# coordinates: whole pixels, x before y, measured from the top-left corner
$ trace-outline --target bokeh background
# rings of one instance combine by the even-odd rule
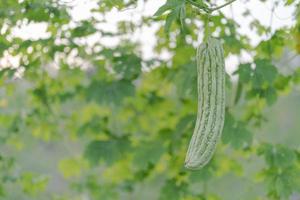
[[[8,200],[245,200],[300,199],[300,43],[300,2],[296,0],[252,0],[239,0],[213,13],[209,22],[204,11],[183,0],[40,0],[0,0],[0,199]],[[196,47],[201,43],[207,28],[212,36],[220,38],[224,45],[226,60],[226,116],[224,130],[216,152],[211,162],[200,171],[188,171],[183,166],[184,158],[196,119],[197,103],[196,67],[195,58]],[[210,1],[192,0],[198,4],[204,3],[212,8],[226,1]]]

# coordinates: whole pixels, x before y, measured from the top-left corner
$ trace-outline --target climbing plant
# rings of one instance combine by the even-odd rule
[[[300,71],[299,64],[300,42],[300,3],[295,0],[256,1],[260,5],[272,5],[271,10],[265,6],[266,12],[270,12],[271,24],[265,25],[259,20],[260,14],[251,8],[244,8],[243,17],[251,22],[246,26],[253,31],[245,33],[239,29],[246,24],[238,23],[237,16],[225,14],[224,9],[239,10],[235,3],[251,3],[247,0],[227,1],[179,0],[156,1],[161,6],[150,14],[145,10],[152,1],[120,0],[85,1],[59,0],[0,0],[0,181],[0,199],[77,200],[114,200],[118,199],[183,200],[298,199],[300,194],[299,107],[299,93]],[[197,85],[196,48],[206,36],[217,37],[223,45],[226,68],[225,90],[226,94],[225,119],[222,135],[211,161],[200,170],[192,171],[184,167],[185,155],[195,126],[197,111]],[[292,8],[293,13],[289,13],[291,25],[278,28],[272,27],[272,19],[282,19],[275,11],[280,7]],[[231,66],[230,58],[237,58],[237,67]],[[154,45],[151,44],[150,31],[154,36]],[[85,9],[85,16],[79,17],[79,12]],[[259,38],[257,43],[252,42],[254,37]],[[244,59],[245,54],[252,59]]]

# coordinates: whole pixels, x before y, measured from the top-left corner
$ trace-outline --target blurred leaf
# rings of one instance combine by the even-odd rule
[[[252,73],[251,64],[249,63],[245,64],[243,64],[239,65],[238,69],[233,73],[234,75],[237,74],[239,75],[239,81],[241,81],[243,83],[248,83],[251,79]]]
[[[85,156],[89,161],[92,165],[97,165],[102,159],[106,164],[110,165],[116,161],[122,158],[125,153],[129,150],[130,146],[129,142],[127,139],[123,138],[121,139],[113,139],[105,141],[96,140],[91,142],[86,146],[84,154]]]
[[[269,166],[281,167],[285,167],[290,166],[296,161],[296,156],[295,152],[287,147],[280,145],[262,144],[258,150],[258,154],[264,156],[266,161]]]
[[[278,73],[276,68],[267,60],[263,60],[259,59],[260,60],[255,60],[256,67],[254,70],[252,82],[253,87],[256,88],[260,88],[264,86],[266,84],[272,84],[274,81]]]
[[[216,169],[217,167],[215,165],[214,158],[208,165],[204,166],[201,170],[196,171],[191,171],[189,176],[189,180],[193,183],[204,182],[210,180],[216,173]]]
[[[2,57],[3,52],[9,47],[9,43],[6,39],[5,37],[0,37],[0,56]],[[2,68],[1,71],[3,70]]]
[[[5,195],[5,190],[2,184],[0,184],[0,197],[4,197]]]
[[[185,2],[182,0],[167,0],[167,2],[163,5],[155,12],[154,16],[159,16],[163,14],[167,11],[173,9],[177,8],[175,7],[179,7]]]
[[[278,95],[277,94],[277,90],[273,87],[266,87],[268,88],[260,89],[255,89],[255,88],[248,91],[247,96],[247,98],[254,98],[256,97],[265,98],[267,103],[269,106],[275,103],[277,99]]]
[[[183,0],[166,0],[168,1],[155,12],[154,16],[159,16],[163,14],[167,11],[170,10],[170,13],[167,15],[165,25],[165,32],[168,33],[173,22],[174,21],[177,19],[179,19],[182,25],[185,17],[185,1]]]
[[[43,192],[46,190],[49,180],[49,178],[47,177],[38,175],[30,172],[25,172],[27,173],[23,173],[20,181],[24,192],[32,196],[34,196],[41,192]]]
[[[267,59],[276,58],[281,57],[285,46],[290,45],[289,43],[290,41],[286,39],[289,35],[284,29],[278,29],[280,30],[276,30],[276,31],[269,40],[259,42],[261,43],[256,47],[257,55],[258,58]],[[265,30],[265,32],[270,32],[267,30]]]
[[[97,116],[92,116],[90,120],[82,125],[76,130],[79,132],[77,132],[79,136],[87,135],[92,134],[98,135],[99,133],[103,132],[107,133],[107,127],[108,119],[105,117],[102,118],[102,117],[95,115]]]
[[[112,105],[112,104],[116,106],[120,105],[124,98],[135,95],[134,94],[134,88],[133,84],[129,81],[124,80],[121,80],[112,82],[100,81],[93,81],[85,91],[86,99],[91,100],[101,104]]]
[[[48,14],[46,9],[45,8],[42,4],[32,3],[30,3],[26,2],[25,9],[26,9],[25,14],[25,15],[28,19],[33,21],[40,22],[49,20],[49,14]]]
[[[123,54],[123,55],[116,57],[113,58],[114,66],[114,68],[118,74],[121,74],[124,79],[128,80],[132,80],[138,77],[138,76],[141,72],[141,67],[142,69],[141,63],[141,59],[137,56],[134,54]]]
[[[180,98],[190,98],[192,97],[193,99],[197,97],[197,80],[196,65],[184,65],[180,67],[180,68],[176,73],[174,78],[174,82],[176,86],[177,92]]]
[[[222,135],[222,139],[223,143],[228,144],[230,144],[233,148],[238,149],[242,148],[247,147],[252,144],[252,138],[253,138],[252,134],[248,131],[245,123],[240,121],[236,121],[232,115],[228,112],[226,112],[225,119],[225,121]]]
[[[295,2],[295,0],[286,0],[286,5],[289,5]]]
[[[77,158],[72,158],[68,159],[64,159],[60,161],[58,167],[60,171],[63,175],[65,178],[69,178],[76,177],[80,176],[82,172],[82,170],[87,168],[87,164],[84,160]]]
[[[293,167],[289,167],[284,169],[271,168],[264,170],[262,173],[268,184],[268,186],[269,196],[274,197],[277,199],[287,199],[293,192],[297,192],[299,191],[300,181],[300,172],[299,168]]]
[[[175,200],[179,200],[181,195],[181,189],[180,187],[176,185],[175,180],[169,180],[167,181],[166,181],[163,187],[162,187],[160,195],[159,200],[171,200],[169,199]]]
[[[178,17],[180,12],[180,8],[176,8],[168,14],[166,20],[165,27],[165,31],[167,34],[170,30],[171,24],[172,26],[173,21],[175,21],[177,17]]]
[[[82,21],[84,22],[81,22],[79,26],[78,26],[72,30],[71,31],[71,37],[81,37],[89,35],[95,33],[97,30],[91,22],[87,21]]]
[[[151,164],[155,165],[165,151],[164,144],[163,146],[162,141],[156,140],[155,141],[151,141],[143,142],[136,147],[134,149],[134,157],[133,164],[139,169],[143,170],[147,169],[148,165]]]

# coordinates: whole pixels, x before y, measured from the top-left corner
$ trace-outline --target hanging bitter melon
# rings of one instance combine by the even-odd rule
[[[221,43],[218,39],[210,37],[197,48],[197,61],[198,107],[196,123],[186,156],[185,163],[185,167],[189,169],[199,169],[206,165],[211,159],[216,148],[216,145],[221,135],[224,123],[225,109],[225,68],[223,48]]]

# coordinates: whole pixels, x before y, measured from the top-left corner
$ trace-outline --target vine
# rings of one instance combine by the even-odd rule
[[[223,4],[222,5],[211,8],[210,8],[205,4],[200,4],[191,0],[186,0],[187,2],[196,7],[205,11],[206,13],[211,14],[212,12],[220,9],[227,6],[228,5],[229,5],[235,1],[237,0],[232,0]]]

